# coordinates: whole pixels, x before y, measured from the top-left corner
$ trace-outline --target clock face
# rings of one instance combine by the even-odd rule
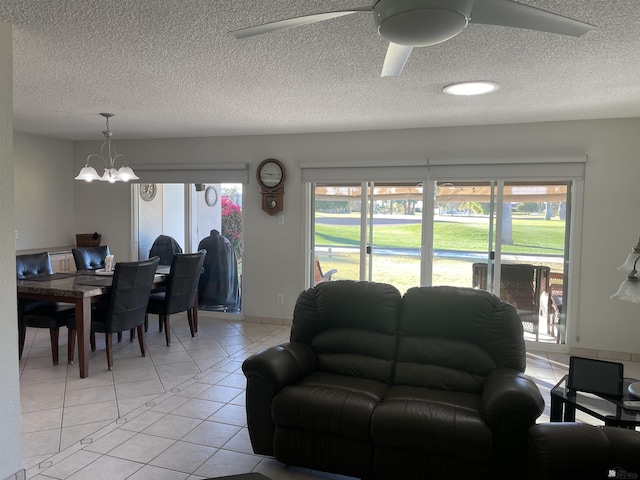
[[[272,161],[267,161],[262,164],[259,170],[258,174],[260,182],[267,188],[271,188],[275,187],[282,182],[284,174],[283,170],[279,163]]]
[[[156,195],[157,189],[156,184],[148,183],[144,183],[140,185],[140,197],[145,201],[151,201]]]
[[[218,193],[215,187],[211,186],[210,186],[206,188],[205,193],[205,201],[208,206],[212,207],[216,205],[218,201]]]

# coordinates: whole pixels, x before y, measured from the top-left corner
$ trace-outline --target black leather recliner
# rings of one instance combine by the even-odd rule
[[[367,282],[335,281],[319,285],[300,294],[294,312],[290,342],[260,352],[244,361],[242,370],[247,378],[246,403],[249,433],[255,454],[271,455],[283,463],[367,479],[523,478],[527,453],[527,431],[543,411],[544,402],[535,383],[523,374],[526,363],[522,324],[513,306],[482,290],[450,287],[411,288],[402,298],[394,286]]]
[[[110,253],[109,247],[105,245],[106,246],[88,247],[81,247],[73,248],[72,252],[77,270],[94,270],[106,267],[105,266],[105,259]]]
[[[529,450],[527,478],[533,480],[564,480],[568,479],[595,480],[610,478],[640,478],[640,432],[630,429],[607,426],[596,426],[573,422],[543,423],[532,426],[529,431]]]

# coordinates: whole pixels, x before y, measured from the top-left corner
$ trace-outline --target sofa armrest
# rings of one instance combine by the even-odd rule
[[[317,358],[315,353],[307,344],[293,342],[265,349],[243,361],[242,370],[247,379],[246,398],[246,407],[248,428],[254,453],[273,456],[273,435],[275,427],[272,420],[271,407],[273,397],[286,386],[294,383],[314,371],[317,365]]]
[[[491,428],[493,435],[494,461],[493,470],[496,474],[496,478],[502,478],[507,479],[524,477],[527,454],[527,431],[544,410],[544,401],[536,384],[529,378],[517,370],[502,368],[494,371],[485,380],[481,403],[481,411],[484,419]]]
[[[518,417],[531,426],[544,410],[544,401],[538,387],[531,379],[520,372],[510,369],[496,369],[485,379],[482,397],[482,411],[484,419],[494,429],[502,422],[505,417]]]
[[[249,357],[243,362],[242,369],[247,378],[258,377],[268,385],[270,390],[275,394],[285,386],[294,382],[306,376],[316,369],[317,359],[315,352],[307,344],[292,342],[269,348]]]

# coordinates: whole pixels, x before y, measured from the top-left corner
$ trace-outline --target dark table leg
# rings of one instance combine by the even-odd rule
[[[89,374],[89,359],[90,341],[91,319],[91,297],[84,297],[75,301],[75,311],[77,334],[78,358],[80,378],[86,378]]]
[[[563,417],[563,408],[564,400],[557,396],[552,393],[551,395],[550,418],[550,422],[561,422]]]
[[[564,416],[563,421],[566,422],[575,422],[575,418],[576,410],[575,404],[571,402],[566,402],[564,407]]]

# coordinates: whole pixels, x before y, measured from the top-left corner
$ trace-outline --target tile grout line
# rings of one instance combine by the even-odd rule
[[[216,371],[220,367],[229,364],[235,360],[240,356],[256,350],[256,346],[260,346],[261,341],[254,341],[239,352],[215,363],[191,378],[186,380],[177,386],[160,395],[153,400],[142,405],[127,414],[123,417],[118,418],[107,425],[92,433],[90,437],[86,437],[68,446],[64,449],[33,466],[27,470],[27,478],[31,478],[36,475],[46,475],[46,470],[81,450],[87,445],[104,437],[132,419],[147,411],[190,386],[199,380]],[[40,466],[44,463],[51,463],[43,468]],[[273,337],[273,334],[268,334],[263,338]],[[60,430],[60,442],[62,434],[62,427]],[[65,395],[66,393],[66,376],[65,378]],[[165,413],[164,416],[168,415],[170,413]],[[100,454],[103,456],[108,454]]]

